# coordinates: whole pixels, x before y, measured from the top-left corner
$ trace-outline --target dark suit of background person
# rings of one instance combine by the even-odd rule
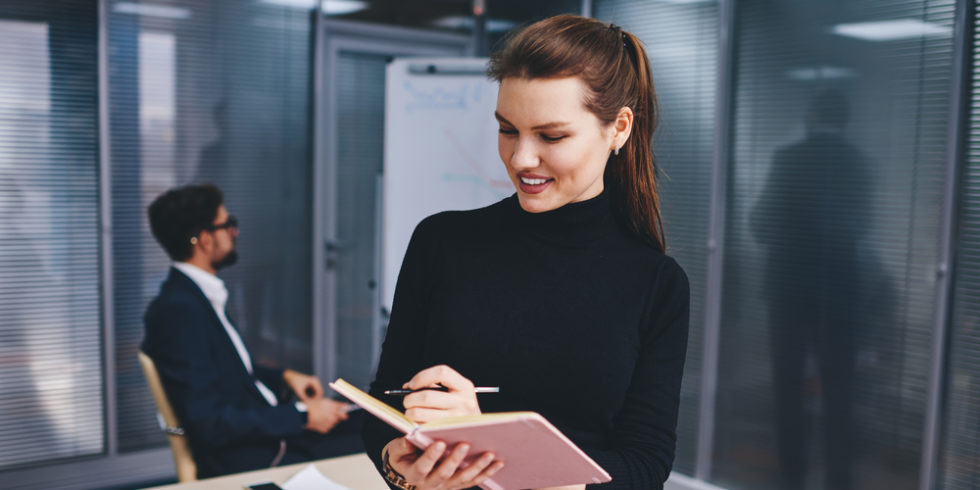
[[[175,265],[145,314],[146,333],[142,348],[155,362],[168,396],[188,436],[200,478],[363,451],[356,424],[346,423],[332,430],[334,424],[346,417],[342,409],[347,405],[322,398],[322,388],[315,378],[291,371],[254,365],[225,311],[222,320],[216,308],[228,296],[223,284],[212,272],[235,261],[234,240],[238,230],[221,203],[221,192],[212,186],[190,186],[168,191],[150,206],[151,229],[174,259],[173,247],[186,242],[192,244],[192,256],[184,262],[175,257]],[[290,403],[274,394],[284,391],[295,390],[306,405]],[[305,384],[286,383],[287,374],[295,381],[299,375]],[[317,392],[314,398],[302,393],[307,387]],[[205,210],[216,205],[218,210],[209,212]],[[329,437],[312,431],[324,433],[331,430]]]
[[[758,241],[767,247],[765,296],[768,302],[774,392],[782,484],[784,490],[803,489],[807,465],[807,419],[803,405],[808,392],[804,387],[807,355],[814,357],[819,371],[819,391],[824,415],[823,446],[827,489],[848,489],[852,487],[852,429],[853,386],[857,332],[863,326],[858,313],[862,280],[859,247],[869,227],[871,181],[867,163],[856,147],[847,140],[844,132],[849,110],[846,99],[837,91],[825,91],[810,99],[806,116],[807,133],[804,139],[776,151],[765,187],[751,217],[751,227]]]

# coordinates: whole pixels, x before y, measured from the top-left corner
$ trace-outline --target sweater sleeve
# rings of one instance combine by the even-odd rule
[[[641,334],[641,348],[624,404],[616,419],[610,447],[586,452],[612,476],[612,481],[602,485],[590,485],[589,488],[616,489],[644,488],[661,489],[671,470],[674,457],[680,390],[687,345],[689,310],[689,285],[685,273],[673,259],[667,259],[657,275],[647,318],[652,319],[646,331]]]
[[[424,367],[425,333],[430,293],[432,289],[431,278],[434,273],[434,248],[436,243],[434,217],[429,217],[422,221],[415,229],[406,252],[397,281],[390,318],[375,379],[370,386],[370,394],[388,403],[400,411],[404,410],[400,398],[383,396],[383,390],[400,387]],[[400,432],[375,417],[368,417],[364,423],[363,436],[366,452],[380,472],[382,464],[382,450],[390,441],[402,436]]]

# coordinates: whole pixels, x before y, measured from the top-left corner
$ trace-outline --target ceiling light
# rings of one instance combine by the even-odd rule
[[[322,11],[328,15],[343,15],[367,9],[368,5],[366,1],[350,0],[325,0],[322,5]]]
[[[359,0],[323,0],[322,5],[322,12],[328,15],[343,15],[359,11],[368,8],[368,2]],[[315,8],[316,0],[261,0],[262,3],[272,4],[301,9],[305,9],[309,10]]]
[[[932,23],[928,23],[912,19],[903,19],[899,20],[843,24],[835,25],[831,31],[837,35],[871,41],[890,41],[923,37],[928,36],[950,36],[953,28]]]
[[[158,17],[174,19],[187,19],[191,15],[190,10],[186,8],[161,5],[127,2],[121,2],[113,5],[113,11],[117,13],[130,14],[153,17]]]
[[[448,29],[467,30],[472,30],[475,24],[473,16],[446,16],[438,19],[432,22],[432,25],[439,27]],[[505,32],[515,27],[517,23],[509,20],[488,18],[485,25],[487,32]]]
[[[856,76],[854,70],[848,68],[829,66],[820,66],[816,67],[810,67],[791,70],[787,72],[787,76],[791,79],[804,81],[849,78]]]

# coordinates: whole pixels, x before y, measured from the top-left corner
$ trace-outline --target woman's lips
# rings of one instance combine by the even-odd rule
[[[518,177],[519,187],[522,192],[529,194],[537,194],[542,192],[548,188],[555,179],[534,175],[519,175]]]

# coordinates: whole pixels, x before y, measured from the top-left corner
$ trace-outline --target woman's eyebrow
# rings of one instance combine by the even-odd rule
[[[562,121],[555,121],[535,126],[530,129],[535,130],[541,130],[554,129],[571,124],[570,123]],[[495,111],[494,114],[497,120],[502,123],[512,126],[515,126],[505,118],[499,114],[499,112]]]

